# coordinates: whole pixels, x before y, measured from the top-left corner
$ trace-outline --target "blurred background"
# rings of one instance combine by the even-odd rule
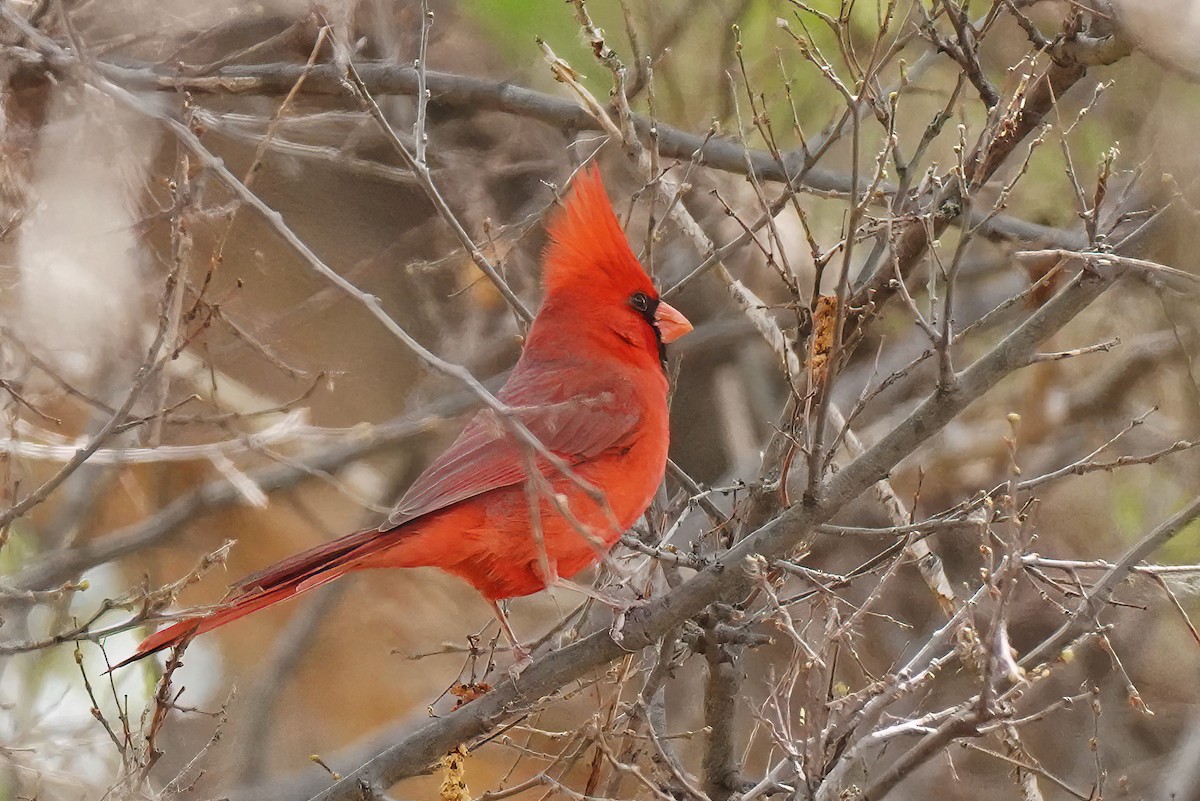
[[[149,628],[91,636],[146,612],[218,602],[232,581],[289,554],[380,520],[421,468],[453,439],[474,399],[458,382],[427,370],[357,302],[310,269],[268,216],[240,201],[160,118],[177,119],[320,259],[363,291],[425,346],[496,388],[520,350],[522,328],[375,123],[334,79],[293,77],[304,63],[412,65],[422,52],[422,5],[404,0],[231,2],[12,0],[2,5],[63,48],[55,58],[7,15],[0,26],[0,497],[8,508],[50,479],[124,404],[163,323],[162,363],[97,453],[0,534],[0,798],[100,798],[112,787],[130,796],[309,797],[339,772],[455,703],[449,687],[482,678],[494,629],[487,605],[462,583],[428,569],[359,576],[196,640],[173,678],[173,712],[154,722],[160,664],[150,659],[106,677]],[[697,326],[672,352],[672,457],[729,514],[771,473],[778,432],[801,435],[784,355],[807,361],[815,293],[866,283],[881,247],[915,212],[887,198],[901,180],[917,205],[953,183],[958,159],[991,136],[1073,36],[1120,39],[1120,53],[1092,62],[971,198],[978,232],[951,225],[909,275],[910,301],[892,300],[863,328],[829,392],[866,445],[879,440],[937,387],[937,358],[903,369],[932,346],[917,313],[937,327],[953,262],[955,331],[979,323],[955,348],[956,368],[987,352],[1055,291],[1057,255],[1015,256],[1061,248],[1094,250],[1152,220],[1137,256],[1196,274],[1200,85],[1195,43],[1200,12],[1193,2],[864,2],[749,0],[591,1],[585,7],[626,70],[625,92],[638,118],[658,121],[665,151],[653,164],[715,246],[737,242],[787,186],[775,174],[747,180],[747,149],[768,166],[775,151],[806,165],[804,185],[751,240],[725,249],[722,270],[708,270],[670,298]],[[1196,287],[1137,274],[1118,284],[1041,350],[1102,349],[1040,361],[1006,379],[900,464],[889,485],[917,522],[1004,486],[1086,462],[1009,500],[1030,516],[1027,552],[1074,561],[1111,560],[1200,490]],[[429,1],[427,70],[482,79],[477,97],[433,91],[426,122],[429,174],[457,218],[526,304],[537,305],[545,219],[579,163],[595,157],[631,240],[661,287],[673,287],[707,258],[666,209],[633,152],[571,114],[581,91],[555,80],[539,40],[575,70],[581,90],[608,105],[614,79],[581,29],[578,3]],[[1022,727],[1018,752],[1002,732],[977,741],[1008,758],[955,748],[906,777],[893,798],[1032,798],[1017,763],[1040,765],[1043,797],[1200,798],[1200,642],[1189,628],[1200,572],[1131,580],[1105,614],[1110,639],[1089,644],[1020,702],[1018,717],[1081,693],[1091,697]],[[628,662],[572,688],[468,759],[469,797],[517,785],[552,764],[564,790],[542,781],[513,798],[655,798],[646,785],[607,768],[572,736],[592,718],[617,719]],[[893,554],[838,591],[845,615],[866,602],[836,669],[797,681],[796,716],[871,686],[947,620],[913,562]],[[739,752],[749,789],[779,754],[762,711],[797,652],[773,619],[755,629],[774,637],[740,653]],[[706,659],[682,652],[664,694],[672,747],[689,776],[702,768]],[[1075,578],[1026,576],[1011,602],[1010,637],[1020,655],[1060,625],[1075,586],[1096,577],[1081,568]],[[927,538],[961,602],[988,568],[986,518]],[[683,551],[720,552],[723,538],[669,481],[650,525]],[[824,533],[795,560],[836,577],[887,553],[895,538]],[[569,594],[516,600],[516,629],[540,637],[579,602]],[[919,715],[970,694],[976,677],[955,666],[895,714]],[[410,148],[419,105],[411,89],[387,89],[363,72],[392,128]],[[979,69],[1000,97],[990,109],[954,51],[958,14],[977,27]],[[875,496],[863,495],[837,517],[839,526],[886,527],[897,522]],[[1154,557],[1170,565],[1200,562],[1200,528],[1191,526]],[[796,601],[795,625],[816,640],[831,618],[828,604]],[[397,798],[436,798],[441,774],[399,784]],[[861,79],[871,97],[852,126],[843,89]],[[674,132],[734,155],[700,160]],[[855,217],[854,174],[879,197]],[[1109,175],[1100,213],[1088,220],[1100,174]],[[764,316],[785,339],[782,349],[763,340]],[[531,89],[533,100],[501,99],[505,87]],[[850,255],[840,245],[850,224],[860,238]]]

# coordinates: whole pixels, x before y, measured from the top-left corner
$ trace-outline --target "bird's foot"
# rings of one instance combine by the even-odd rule
[[[613,611],[614,617],[613,623],[610,628],[610,635],[617,644],[621,645],[623,641],[623,630],[627,614],[631,611],[647,604],[649,600],[641,597],[631,599],[617,596],[589,586],[580,584],[558,577],[550,585],[571,590],[591,598],[608,607]]]
[[[507,672],[511,679],[515,682],[519,677],[533,662],[531,651],[523,644],[519,643],[514,643],[512,647],[512,652],[514,659],[514,663],[508,667]]]
[[[508,674],[515,681],[519,676],[533,661],[529,647],[520,641],[513,630],[504,610],[497,600],[488,600],[491,607],[505,637],[509,642],[514,659],[514,663],[508,668]]]
[[[624,601],[623,605],[619,607],[613,607],[614,615],[614,619],[609,631],[610,635],[615,643],[623,647],[624,633],[624,626],[627,614],[633,610],[646,605],[649,603],[649,599],[639,597],[634,599]]]

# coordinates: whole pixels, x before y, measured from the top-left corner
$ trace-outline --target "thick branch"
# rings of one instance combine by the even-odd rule
[[[714,801],[726,801],[742,788],[735,737],[735,711],[741,683],[741,672],[736,659],[737,646],[728,645],[720,642],[714,631],[710,631],[706,637],[705,652],[708,673],[705,686],[705,721],[709,731],[706,738],[703,760],[704,792]]]
[[[294,88],[301,75],[306,75],[301,90],[302,94],[347,96],[345,76],[338,64],[274,64],[224,67],[202,76],[189,76],[147,65],[125,66],[97,61],[97,69],[113,83],[130,90],[266,96],[284,96]],[[769,151],[745,149],[740,142],[688,132],[656,120],[654,124],[657,151],[664,158],[691,160],[720,171],[738,174],[752,173],[761,181],[787,183],[785,171],[793,176],[793,185],[810,191],[849,194],[852,181],[846,174],[814,166],[803,172],[803,181],[794,180],[801,173],[805,154],[801,151],[784,154],[783,165]],[[535,120],[560,128],[582,131],[601,131],[600,123],[576,102],[506,82],[444,72],[426,71],[430,106],[441,110],[466,112],[495,111]],[[1070,249],[1082,246],[1081,237],[1069,231],[1001,215],[984,223],[981,233],[997,239],[1037,242]],[[419,76],[414,66],[369,62],[355,65],[363,84],[372,95],[416,95]],[[71,62],[43,53],[42,69],[66,70]],[[648,138],[652,122],[642,115],[632,115],[631,120],[639,136]],[[22,67],[27,76],[39,68],[23,60]],[[895,187],[881,186],[880,191],[886,196]],[[981,214],[972,224],[983,221]]]
[[[959,737],[978,736],[978,723],[977,710],[970,710],[953,716],[904,754],[867,787],[862,791],[861,798],[865,801],[878,801],[888,794],[898,784],[913,771],[940,752],[949,744]]]

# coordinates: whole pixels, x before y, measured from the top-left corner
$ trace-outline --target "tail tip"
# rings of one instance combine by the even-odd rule
[[[111,666],[103,675],[107,675],[118,669],[138,661],[146,657],[170,647],[178,646],[187,642],[199,631],[200,625],[198,621],[192,620],[185,620],[159,631],[143,640],[131,656]]]
[[[167,646],[163,645],[156,648],[143,650],[140,644],[138,648],[132,655],[121,661],[112,665],[100,675],[108,675],[120,668],[125,667],[157,652]]]

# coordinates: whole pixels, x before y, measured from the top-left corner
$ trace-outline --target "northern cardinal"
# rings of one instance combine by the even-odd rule
[[[121,666],[319,586],[352,571],[370,568],[436,567],[467,580],[491,604],[520,661],[529,658],[504,617],[499,600],[528,595],[573,576],[599,559],[646,510],[664,475],[669,435],[664,346],[693,329],[685,317],[661,299],[635,256],[614,213],[597,170],[589,168],[576,179],[568,199],[549,227],[551,241],[545,254],[544,301],[533,322],[517,364],[497,396],[547,449],[570,467],[570,474],[515,437],[511,426],[489,409],[476,415],[453,444],[416,479],[383,525],[349,534],[276,563],[238,582],[222,609],[177,622],[147,638]],[[585,485],[603,493],[602,503]]]

